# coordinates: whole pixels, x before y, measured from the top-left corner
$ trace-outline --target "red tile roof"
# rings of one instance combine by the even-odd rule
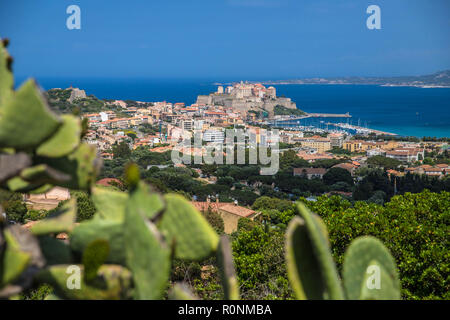
[[[243,207],[235,204],[234,203],[212,202],[201,202],[193,201],[192,204],[200,211],[206,211],[209,209],[213,211],[218,212],[219,210],[243,217],[248,217],[258,213],[257,212],[248,208]]]
[[[118,179],[114,178],[105,178],[96,182],[96,184],[102,185],[105,186],[112,186],[111,182],[114,182],[120,185],[123,183]]]

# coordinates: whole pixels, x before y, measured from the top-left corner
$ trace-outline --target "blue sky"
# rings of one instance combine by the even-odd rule
[[[183,0],[139,0],[117,1],[95,0],[14,0],[1,0],[0,5],[0,37],[8,37],[11,41],[9,50],[15,59],[14,68],[16,75],[23,77],[117,77],[239,79],[260,80],[320,76],[385,76],[426,74],[450,68],[450,0],[370,0]],[[382,30],[368,30],[366,26],[366,9],[371,3],[380,6]],[[66,8],[73,3],[81,7],[81,30],[67,30],[66,25]]]

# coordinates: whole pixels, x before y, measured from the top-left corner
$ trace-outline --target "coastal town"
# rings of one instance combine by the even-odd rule
[[[199,96],[196,103],[188,106],[181,102],[174,103],[166,102],[134,102],[132,106],[122,100],[114,100],[106,103],[117,106],[120,112],[106,111],[95,113],[83,113],[82,117],[88,119],[89,129],[85,137],[88,143],[95,145],[104,159],[113,159],[114,155],[111,151],[113,146],[125,141],[132,150],[143,146],[152,152],[161,153],[171,150],[184,139],[200,134],[205,142],[201,150],[192,150],[192,153],[205,153],[208,145],[226,142],[225,128],[238,128],[255,132],[257,142],[269,141],[265,137],[267,130],[271,129],[269,120],[286,119],[286,116],[275,114],[278,107],[288,110],[296,110],[296,104],[288,98],[278,98],[274,87],[266,87],[260,84],[250,84],[241,82],[225,88],[219,86],[217,92],[204,96]],[[365,131],[364,140],[342,130],[332,130],[325,132],[302,131],[294,127],[282,128],[278,127],[279,135],[280,149],[295,150],[299,157],[311,163],[318,160],[341,159],[343,155],[336,151],[342,150],[347,154],[348,162],[346,166],[352,170],[365,165],[371,157],[380,156],[401,161],[401,171],[391,169],[390,174],[399,175],[411,172],[434,176],[443,177],[449,173],[449,167],[444,164],[430,165],[423,162],[427,153],[434,152],[440,154],[449,148],[445,141],[429,141],[411,142],[406,139],[384,140],[374,133],[385,134],[379,131]],[[72,88],[70,100],[87,98],[84,91]]]
[[[253,220],[262,213],[251,208],[257,196],[269,194],[279,198],[304,196],[311,200],[322,194],[334,194],[351,199],[385,201],[398,192],[403,192],[398,185],[415,176],[436,179],[443,182],[450,172],[448,139],[426,141],[397,137],[376,130],[346,131],[341,128],[322,130],[289,125],[283,128],[281,124],[296,122],[299,117],[326,116],[322,114],[308,114],[297,109],[296,104],[288,98],[278,98],[274,87],[239,82],[225,88],[219,85],[216,93],[199,96],[196,103],[190,105],[180,102],[144,102],[125,100],[99,100],[79,88],[53,89],[48,91],[50,107],[60,109],[70,106],[80,106],[91,111],[95,105],[99,112],[81,112],[80,116],[89,126],[83,138],[87,143],[95,146],[106,167],[96,184],[107,186],[118,186],[122,184],[123,168],[131,153],[139,155],[133,158],[148,172],[156,173],[157,179],[150,181],[185,193],[191,199],[194,206],[201,211],[211,210],[219,213],[224,222],[225,233],[234,233],[238,228],[239,219],[246,218]],[[258,171],[248,174],[219,173],[219,165],[212,169],[206,165],[199,166],[173,163],[170,154],[174,151],[204,157],[212,147],[231,143],[234,150],[238,143],[228,139],[226,130],[233,132],[242,129],[247,140],[251,138],[260,145],[273,149],[277,142],[280,159],[280,172],[268,181]],[[34,210],[50,210],[71,197],[67,189],[56,188],[44,194],[26,195],[24,199],[28,207]],[[158,175],[172,167],[180,169],[189,167],[187,177],[183,171],[184,179],[191,179],[190,169],[198,178],[198,187],[186,187],[170,182],[168,177]],[[382,170],[386,176],[381,178],[393,186],[391,192],[371,181],[373,191],[362,190],[371,171]],[[193,141],[195,137],[201,137],[201,144],[176,149],[184,140]],[[273,128],[278,130],[277,139],[273,139],[269,133]],[[334,184],[326,183],[327,177],[334,175]],[[352,117],[348,114],[328,114],[327,116]],[[292,162],[287,166],[283,164],[290,157]]]

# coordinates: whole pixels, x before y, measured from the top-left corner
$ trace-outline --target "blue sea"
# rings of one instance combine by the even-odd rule
[[[292,99],[299,108],[307,112],[322,113],[344,113],[349,112],[352,116],[350,123],[401,135],[414,136],[450,137],[450,88],[385,87],[369,85],[275,85],[278,97],[283,95]],[[132,79],[80,79],[74,80],[42,78],[37,81],[44,89],[57,88],[77,87],[86,90],[87,94],[92,94],[101,99],[119,99],[123,100],[185,102],[187,104],[195,103],[198,94],[207,94],[217,90],[213,80],[168,80]],[[321,119],[324,123],[328,121],[335,122],[339,119]]]
[[[297,103],[297,107],[307,112],[324,113],[344,113],[349,112],[352,116],[349,123],[387,132],[395,133],[399,135],[413,136],[450,137],[450,88],[387,87],[368,85],[284,85],[276,86],[278,95],[282,94],[290,98]],[[339,121],[347,122],[346,118]],[[329,121],[335,122],[334,118]]]

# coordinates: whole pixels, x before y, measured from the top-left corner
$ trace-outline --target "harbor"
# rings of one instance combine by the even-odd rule
[[[381,135],[396,136],[397,134],[368,128],[359,126],[352,125],[347,123],[332,123],[328,122],[327,125],[330,126],[330,125],[344,129],[349,129],[354,130],[359,134],[369,134],[373,133],[377,135]]]
[[[366,126],[360,126],[360,120],[358,120],[358,125],[352,125],[348,120],[353,117],[348,113],[340,114],[330,113],[308,113],[301,116],[278,116],[273,119],[268,121],[268,124],[274,127],[297,130],[308,131],[316,133],[346,133],[352,135],[358,134],[365,135],[373,134],[380,135],[396,136],[397,134],[369,128]],[[338,122],[331,122],[329,119],[341,120]]]

